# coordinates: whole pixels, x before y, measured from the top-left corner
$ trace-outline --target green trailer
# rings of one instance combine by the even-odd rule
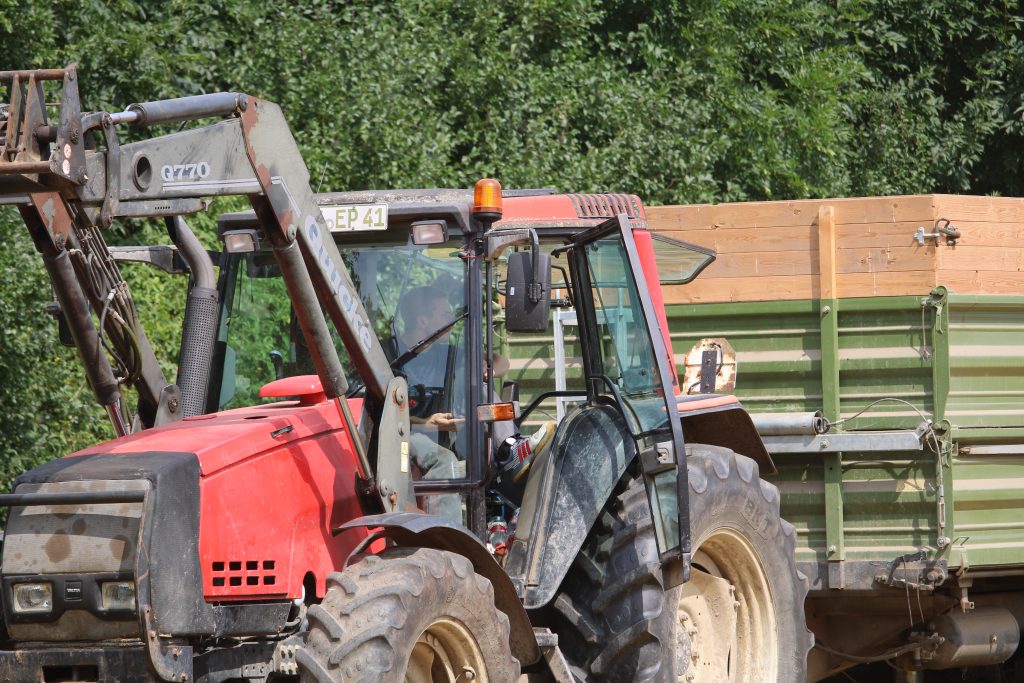
[[[823,412],[832,425],[823,435],[806,430],[763,436],[780,472],[772,480],[782,493],[782,516],[798,528],[798,564],[811,582],[807,619],[821,645],[860,657],[888,651],[935,614],[984,605],[1002,605],[1024,620],[1024,296],[956,294],[938,286],[924,295],[842,299],[832,308],[838,324],[830,324],[816,300],[712,304],[678,304],[667,307],[675,348],[688,348],[704,337],[728,339],[736,351],[738,374],[736,393],[753,414]],[[813,656],[818,673],[836,668],[846,661],[819,648]]]
[[[754,416],[779,472],[768,478],[781,492],[782,514],[798,531],[797,560],[811,587],[805,611],[818,646],[811,652],[811,680],[820,680],[868,660],[886,661],[897,669],[896,680],[959,680],[964,668],[980,680],[1022,680],[1024,669],[1016,652],[1024,616],[1024,250],[1024,200],[930,195],[924,196],[648,208],[650,226],[670,236],[717,250],[719,258],[692,284],[667,290],[666,310],[683,389],[696,393],[691,349],[703,339],[720,349],[716,367],[735,370],[735,393]],[[575,354],[571,314],[562,313],[551,334],[513,341],[512,357],[524,389],[553,375],[571,389]]]
[[[1019,245],[1024,227],[1024,203],[1019,199],[929,196],[652,208],[652,227],[717,250],[720,257],[693,286],[672,291],[666,308],[678,361],[685,366],[685,352],[703,338],[725,338],[735,351],[735,393],[766,428],[761,432],[779,470],[773,481],[780,489],[783,516],[798,528],[797,561],[811,583],[806,615],[819,645],[812,653],[812,678],[820,678],[856,662],[906,651],[893,660],[910,680],[922,677],[916,669],[953,669],[991,665],[1014,654],[1024,613],[1024,257]],[[821,412],[828,430],[811,423],[770,418]],[[936,649],[911,647],[938,634],[948,641]]]

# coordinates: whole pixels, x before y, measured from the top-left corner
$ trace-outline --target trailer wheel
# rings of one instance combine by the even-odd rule
[[[795,535],[793,527],[780,518],[778,489],[760,479],[755,461],[723,448],[693,444],[687,448],[693,555],[691,581],[666,592],[663,588],[653,527],[642,480],[630,478],[596,524],[554,603],[564,650],[579,681],[785,682],[806,680],[806,656],[814,640],[806,627],[803,607],[808,583],[795,566]]]
[[[398,548],[364,558],[342,572],[328,576],[328,591],[322,603],[310,607],[307,614],[310,626],[306,646],[296,654],[303,683],[386,682],[476,681],[482,683],[507,683],[517,681],[520,666],[509,650],[509,619],[495,607],[491,582],[475,573],[469,560],[457,554],[425,548]]]

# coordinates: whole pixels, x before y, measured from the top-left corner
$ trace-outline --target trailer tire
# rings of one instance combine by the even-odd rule
[[[651,517],[642,479],[628,475],[594,526],[553,604],[562,648],[580,681],[694,681],[793,682],[806,680],[806,657],[814,638],[805,626],[804,604],[809,582],[795,567],[795,529],[781,518],[777,487],[761,480],[755,461],[726,449],[696,444],[687,447],[693,557],[691,582],[668,591],[664,590]],[[723,646],[723,610],[735,603],[734,639]]]
[[[472,680],[491,683],[513,683],[519,678],[519,664],[509,650],[509,618],[494,606],[492,584],[475,572],[469,560],[454,553],[424,548],[398,548],[366,556],[342,572],[329,575],[327,592],[321,604],[311,606],[307,612],[310,628],[305,647],[295,654],[303,683],[437,681]]]

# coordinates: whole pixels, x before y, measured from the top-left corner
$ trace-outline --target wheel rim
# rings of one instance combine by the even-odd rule
[[[691,581],[683,585],[678,607],[679,622],[677,660],[680,683],[704,683],[724,681],[746,683],[777,680],[779,651],[776,614],[766,573],[751,543],[741,534],[731,528],[719,528],[698,543],[698,549],[693,555]]]
[[[450,618],[444,617],[434,621],[423,631],[413,647],[405,677],[406,683],[431,683],[435,681],[454,683],[465,683],[469,681],[480,683],[487,683],[486,668],[481,650],[475,638],[463,623]]]

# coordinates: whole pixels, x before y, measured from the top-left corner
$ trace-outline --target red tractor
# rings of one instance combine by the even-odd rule
[[[82,113],[74,67],[0,74],[13,92],[0,127],[0,202],[17,206],[52,279],[61,325],[77,348],[97,399],[120,437],[30,470],[0,502],[10,508],[0,571],[6,638],[0,656],[0,679],[11,681],[264,681],[296,676],[309,681],[574,681],[691,680],[802,681],[811,638],[802,616],[806,583],[793,565],[793,528],[779,518],[778,491],[759,477],[774,468],[748,416],[733,396],[679,396],[670,341],[661,308],[659,276],[686,282],[714,258],[707,250],[651,236],[640,201],[631,195],[559,195],[544,191],[502,191],[495,181],[481,181],[474,190],[316,194],[281,111],[270,102],[231,92],[132,105],[123,113]],[[167,382],[138,322],[135,305],[117,266],[119,260],[139,260],[191,275],[176,381]],[[580,364],[570,388],[553,390],[550,375],[502,359],[499,333],[545,335],[553,305],[576,311]],[[182,219],[223,195],[246,195],[254,211],[220,218],[224,253],[207,254]],[[102,233],[116,218],[164,216],[173,247],[107,248]],[[573,399],[574,406],[545,439],[528,437],[530,418],[554,399]],[[219,119],[121,145],[117,125],[145,126]],[[61,82],[58,122],[48,122],[44,83]],[[128,408],[123,389],[137,393],[136,407]],[[520,409],[518,391],[529,390],[532,401]]]

